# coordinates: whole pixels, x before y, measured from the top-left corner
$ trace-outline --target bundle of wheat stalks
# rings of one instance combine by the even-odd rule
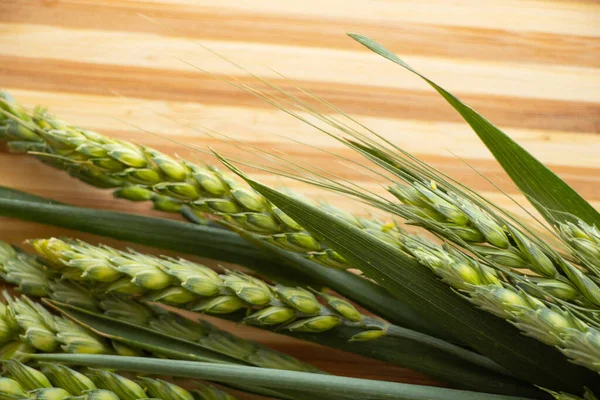
[[[145,377],[125,378],[111,370],[157,375],[192,377],[263,396],[288,399],[328,398],[419,399],[596,399],[600,381],[600,214],[560,179],[490,123],[432,81],[425,79],[464,117],[548,223],[530,227],[476,193],[399,148],[312,94],[310,98],[329,108],[327,114],[279,89],[279,98],[241,87],[344,144],[365,158],[365,166],[388,182],[387,193],[373,193],[309,167],[297,176],[281,165],[264,169],[354,198],[386,215],[387,221],[356,216],[328,204],[316,204],[293,193],[273,189],[252,179],[221,154],[215,154],[225,167],[191,162],[136,143],[117,139],[60,121],[43,108],[26,109],[6,92],[0,94],[0,135],[10,151],[30,155],[91,185],[112,190],[116,198],[152,202],[154,209],[184,214],[192,223],[77,208],[5,188],[0,191],[1,214],[147,244],[245,266],[255,272],[210,267],[182,258],[159,257],[69,238],[34,238],[28,243],[35,253],[0,242],[0,275],[7,287],[14,287],[14,295],[5,290],[0,308],[0,356],[6,360],[0,390],[1,398],[228,399],[234,396],[214,387],[200,384],[190,391],[163,380]],[[228,333],[203,320],[180,316],[180,310],[209,314],[421,371],[447,384],[451,389],[336,377],[292,357]],[[382,56],[416,73],[413,69],[368,37],[351,36]],[[428,235],[406,231],[401,224],[410,224]]]

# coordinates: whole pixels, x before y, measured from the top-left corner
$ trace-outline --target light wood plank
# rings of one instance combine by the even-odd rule
[[[362,0],[307,0],[300,2],[283,2],[276,0],[244,1],[234,0],[220,0],[217,6],[212,0],[132,0],[138,2],[162,4],[166,3],[176,6],[202,6],[217,11],[228,9],[238,12],[250,12],[270,13],[288,16],[323,15],[332,17],[376,21],[413,22],[470,27],[490,27],[517,31],[522,30],[545,32],[555,32],[595,36],[600,35],[600,27],[595,23],[600,7],[595,1],[499,0],[486,1],[485,4],[478,0],[463,0],[459,2],[442,0],[419,2],[407,0],[379,0],[371,2],[367,5]]]
[[[35,58],[41,56],[88,63],[157,68],[178,71],[193,71],[196,67],[206,72],[246,77],[246,72],[207,52],[195,41],[185,38],[166,37],[154,34],[71,29],[54,26],[19,24],[0,24],[0,54]],[[357,45],[356,51],[238,42],[232,41],[224,42],[203,40],[202,45],[266,78],[277,78],[277,72],[285,74],[289,79],[344,84],[362,84],[366,82],[373,87],[431,91],[426,83]],[[495,94],[505,96],[591,102],[600,102],[600,69],[586,67],[514,64],[500,60],[496,63],[433,57],[411,56],[405,60],[424,74],[444,85],[449,91],[471,94]],[[46,50],[51,46],[52,52]]]
[[[211,157],[186,145],[206,149],[207,144],[235,157],[249,157],[248,149],[284,152],[293,160],[302,160],[382,194],[384,180],[330,154],[288,139],[298,140],[354,160],[360,159],[336,142],[250,96],[218,81],[230,74],[247,84],[247,75],[194,44],[197,40],[289,90],[293,86],[268,69],[273,68],[318,93],[378,132],[512,212],[528,218],[521,206],[526,202],[465,123],[424,82],[357,45],[343,34],[350,30],[368,34],[398,52],[409,63],[463,98],[553,169],[596,207],[600,207],[600,3],[592,0],[478,0],[445,1],[377,0],[366,3],[360,0],[306,0],[299,2],[273,0],[115,0],[105,4],[91,0],[33,1],[7,0],[0,2],[0,83],[27,106],[44,105],[62,119],[111,135],[144,144],[197,161],[215,162]],[[30,157],[6,153],[0,143],[0,184],[76,205],[162,216],[159,212],[148,210],[148,204],[136,204],[114,199],[109,191],[94,189],[44,165]],[[425,384],[437,384],[427,377],[407,370],[241,326],[226,324],[233,332],[264,343],[337,374]],[[76,232],[0,218],[0,239],[19,245],[27,238],[55,235],[70,235],[118,246],[131,245]],[[258,171],[251,171],[261,181],[278,186],[290,186],[314,199],[328,201],[358,214],[389,218],[357,202]],[[174,58],[175,56],[217,75],[215,79]],[[509,197],[495,189],[472,169],[492,179]],[[227,135],[209,137],[198,128],[208,128]],[[246,151],[235,146],[234,140],[246,146]],[[161,252],[133,245],[142,251]]]

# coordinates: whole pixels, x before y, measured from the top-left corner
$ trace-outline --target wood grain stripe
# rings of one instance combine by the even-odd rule
[[[165,5],[182,10],[193,10],[201,8],[213,14],[230,13],[244,14],[249,13],[272,15],[282,18],[325,18],[344,19],[357,22],[390,23],[397,27],[409,23],[496,29],[520,32],[526,31],[589,36],[600,36],[600,27],[595,23],[600,12],[600,6],[596,0],[486,0],[484,4],[479,0],[461,0],[460,2],[443,0],[429,0],[425,2],[416,2],[412,0],[377,1],[367,3],[362,0],[304,0],[300,2],[269,0],[242,1],[238,0],[178,0],[111,0],[113,4],[126,7],[132,4],[142,4],[148,7],[161,7]],[[77,0],[78,3],[86,5],[98,2],[93,0]],[[51,7],[58,2],[51,0],[45,2],[45,6]],[[23,0],[4,0],[11,4],[19,3]]]
[[[0,78],[4,86],[24,89],[68,92],[85,94],[108,95],[113,91],[125,96],[152,99],[271,108],[268,104],[212,77],[195,71],[176,71],[160,69],[86,63],[54,59],[5,56],[0,55]],[[435,122],[462,122],[461,118],[433,91],[387,88],[373,88],[363,85],[299,81],[301,85],[318,94],[346,112],[379,117],[405,119],[417,119]],[[593,133],[600,133],[600,103],[538,99],[515,98],[495,95],[458,94],[464,101],[501,127],[507,127]],[[270,79],[273,83],[286,89],[292,89],[290,83],[280,79]],[[249,77],[240,77],[239,82],[255,84]],[[267,92],[274,92],[268,88],[260,86]]]
[[[0,53],[9,56],[39,57],[108,65],[167,69],[171,71],[194,71],[188,62],[209,72],[244,77],[247,73],[202,49],[197,42],[184,38],[168,38],[150,34],[68,29],[44,25],[0,24]],[[529,65],[508,62],[488,63],[471,60],[457,60],[433,57],[413,56],[406,60],[427,76],[440,82],[450,91],[461,94],[497,95],[523,98],[600,103],[600,82],[597,78],[600,70],[592,68],[535,64]],[[326,82],[330,84],[367,84],[374,88],[390,88],[412,90],[431,91],[427,84],[391,63],[362,48],[352,51],[315,47],[311,48],[237,42],[203,41],[204,45],[267,78],[280,77],[274,70],[283,73],[289,78],[304,81]]]
[[[285,138],[293,138],[335,151],[344,148],[340,143],[328,138],[321,132],[271,107],[261,108],[247,107],[242,104],[224,105],[206,102],[201,97],[198,102],[184,102],[169,100],[143,100],[139,98],[88,95],[63,92],[41,92],[8,87],[11,93],[28,106],[43,105],[64,120],[103,132],[114,133],[155,146],[166,146],[169,140],[206,147],[204,140],[208,137],[203,127],[223,134],[232,140],[249,141],[267,148],[290,141]],[[407,151],[422,154],[451,156],[451,152],[460,157],[471,160],[491,160],[492,156],[464,122],[433,122],[428,120],[372,117],[360,115],[359,120],[370,128],[392,140]],[[600,141],[597,134],[511,128],[506,132],[542,161],[555,166],[560,165],[587,168],[598,168],[597,158],[600,153]],[[304,146],[296,146],[295,153],[309,154],[317,150]],[[154,136],[140,130],[145,129],[161,136]]]
[[[16,24],[43,24],[72,28],[132,32],[155,33],[208,40],[235,41],[240,31],[244,31],[244,41],[249,42],[308,47],[313,46],[316,38],[320,47],[353,50],[357,49],[356,43],[345,36],[344,32],[350,31],[359,32],[383,41],[401,55],[429,55],[454,58],[469,58],[487,61],[509,60],[513,62],[546,63],[600,68],[600,37],[591,37],[540,32],[524,32],[511,30],[423,24],[412,22],[400,24],[388,22],[378,23],[320,16],[294,17],[252,12],[242,13],[232,10],[216,14],[201,6],[184,8],[174,7],[169,4],[134,3],[115,1],[100,3],[62,0],[47,7],[47,1],[38,0],[0,5],[0,22],[10,22]],[[143,14],[156,22],[152,23],[136,14]]]
[[[266,161],[251,155],[254,147],[270,152],[277,151],[286,154],[292,159],[297,159],[327,170],[334,174],[378,191],[382,180],[329,154],[310,147],[286,140],[273,134],[280,126],[298,126],[295,131],[285,130],[288,135],[309,144],[318,142],[320,147],[340,155],[346,159],[362,161],[358,155],[333,141],[324,140],[323,134],[272,110],[259,113],[231,107],[222,108],[197,104],[153,102],[142,103],[138,100],[50,93],[41,94],[13,91],[27,106],[42,102],[60,117],[69,121],[100,132],[135,142],[142,143],[191,160],[215,160],[195,149],[205,150],[210,146],[231,156],[245,158],[261,163]],[[380,132],[399,145],[477,191],[492,193],[497,191],[472,169],[493,180],[503,190],[512,194],[518,193],[492,157],[470,131],[456,137],[466,144],[452,146],[452,139],[447,142],[450,149],[464,160],[459,160],[453,154],[440,152],[444,133],[439,136],[411,140],[411,134],[395,128],[394,121],[378,121],[387,128]],[[559,139],[554,149],[543,148],[544,140],[522,140],[528,136],[522,135],[518,140],[561,176],[587,199],[593,201],[600,201],[600,172],[596,156],[600,151],[600,143],[596,140],[588,141],[586,146],[574,145],[574,149],[587,148],[590,152],[576,151],[569,155],[566,151],[570,138],[562,143]],[[188,127],[182,126],[160,115],[200,126],[206,118],[211,129],[217,129],[241,142],[240,148],[231,146],[231,140],[208,137]],[[57,191],[56,180],[41,178],[35,183]],[[5,155],[3,159],[7,169],[12,165],[15,155]],[[27,186],[32,183],[15,176],[14,183]],[[278,181],[258,170],[257,175],[272,182]],[[152,135],[141,129],[147,129],[163,137]],[[232,114],[236,116],[234,124],[230,123]],[[310,192],[317,195],[315,188],[309,188]],[[65,176],[65,186],[71,180]],[[88,108],[81,109],[81,104],[87,104]],[[7,178],[12,180],[16,170]],[[588,159],[578,166],[576,162]],[[37,167],[36,177],[41,173]],[[556,158],[556,162],[551,161],[552,156]],[[370,121],[364,121],[371,127]]]

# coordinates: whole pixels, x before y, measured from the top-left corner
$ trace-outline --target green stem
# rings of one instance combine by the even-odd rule
[[[425,344],[405,337],[382,337],[375,340],[360,342],[348,342],[359,330],[355,328],[342,326],[330,331],[318,333],[303,333],[284,331],[277,332],[298,339],[314,342],[321,345],[379,360],[420,372],[447,383],[456,388],[499,394],[518,396],[525,396],[537,399],[547,399],[551,397],[536,388],[515,378],[490,371],[463,360]],[[236,322],[238,319],[234,316],[223,315],[218,317]]]
[[[94,355],[37,354],[30,357],[39,360],[66,363],[73,363],[90,367],[109,368],[139,372],[165,374],[177,376],[210,380],[220,382],[249,384],[275,388],[281,388],[314,392],[317,398],[327,398],[330,394],[354,399],[358,398],[378,400],[449,400],[453,399],[470,400],[522,400],[526,398],[461,391],[450,389],[362,379],[279,370],[271,370],[253,367],[230,365],[217,365],[208,363],[172,360],[162,360],[158,363],[152,359],[133,357]]]

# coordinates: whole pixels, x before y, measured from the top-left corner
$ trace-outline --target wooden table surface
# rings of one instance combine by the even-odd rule
[[[271,69],[301,83],[400,145],[515,212],[519,208],[474,173],[472,168],[491,178],[517,200],[523,200],[470,129],[440,97],[416,77],[373,54],[344,35],[346,31],[360,32],[381,42],[489,118],[560,175],[595,206],[600,205],[600,3],[590,0],[463,0],[399,1],[319,0],[288,1],[268,0],[123,0],[101,2],[89,0],[0,0],[0,85],[28,106],[43,104],[62,119],[78,125],[196,159],[206,159],[202,153],[195,152],[177,142],[203,147],[209,144],[228,148],[226,141],[199,133],[199,126],[216,130],[235,140],[264,149],[281,151],[375,189],[377,180],[327,154],[285,138],[294,138],[326,150],[345,153],[339,144],[259,100],[219,81],[230,76],[248,83],[248,74],[206,51],[199,42],[288,90],[292,85]],[[78,205],[148,213],[146,207],[112,199],[110,193],[92,189],[25,156],[7,154],[2,147],[0,154],[0,184]],[[427,383],[431,381],[419,374],[356,357],[240,327],[232,327],[237,332],[284,350],[334,373],[391,380]],[[26,238],[74,233],[0,218],[0,239],[19,244]],[[273,178],[257,173],[259,178],[272,183]],[[360,209],[356,204],[347,203],[346,209]],[[310,195],[329,196],[311,191]]]

